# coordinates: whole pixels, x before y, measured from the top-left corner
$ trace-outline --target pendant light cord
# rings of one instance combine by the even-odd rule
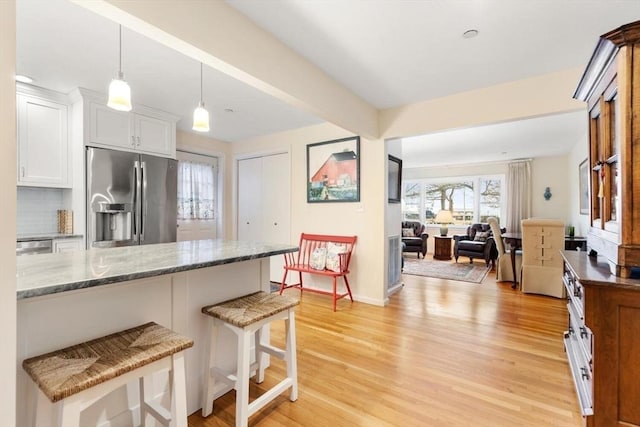
[[[200,95],[200,102],[202,106],[203,104],[203,65],[201,61],[201,76]]]
[[[123,80],[122,65],[122,27],[123,26],[119,25],[119,72],[118,76],[120,80]]]

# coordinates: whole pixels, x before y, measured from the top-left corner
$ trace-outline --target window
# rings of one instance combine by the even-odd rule
[[[465,225],[477,222],[486,222],[487,218],[493,216],[500,220],[502,209],[502,193],[504,176],[479,176],[475,177],[458,177],[438,179],[407,181],[403,183],[402,208],[404,220],[417,220],[428,224],[432,223],[438,212],[444,209],[451,211],[454,219],[454,224]]]
[[[216,180],[217,176],[215,168],[212,164],[186,161],[178,161],[177,203],[178,201],[177,220],[189,220],[193,219],[206,220],[211,220],[215,219],[216,187]]]

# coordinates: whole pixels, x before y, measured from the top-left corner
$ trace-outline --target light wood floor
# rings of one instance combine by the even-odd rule
[[[404,288],[391,297],[387,307],[379,307],[341,300],[336,313],[332,312],[329,297],[306,293],[296,312],[299,382],[299,399],[294,403],[284,394],[250,418],[250,426],[578,426],[582,423],[562,343],[562,332],[567,321],[565,301],[554,298],[524,294],[511,290],[509,283],[496,283],[493,271],[479,284],[403,275]],[[233,426],[235,395],[233,391],[215,401],[213,415],[204,421],[197,412],[189,417],[189,427]],[[273,359],[262,386],[252,384],[250,396],[255,397],[263,387],[274,385],[283,374],[283,363]],[[273,325],[272,341],[280,346],[283,341],[283,327]]]

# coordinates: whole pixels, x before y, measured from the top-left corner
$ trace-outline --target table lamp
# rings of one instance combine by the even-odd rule
[[[449,210],[440,210],[436,216],[433,222],[441,224],[440,231],[440,236],[446,236],[448,232],[447,224],[453,223],[454,221],[452,214]]]

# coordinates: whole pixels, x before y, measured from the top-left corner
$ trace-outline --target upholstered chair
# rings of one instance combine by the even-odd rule
[[[470,258],[471,264],[474,259],[483,259],[488,267],[491,264],[495,265],[495,261],[498,255],[490,227],[487,223],[477,223],[467,227],[467,235],[454,235],[454,257],[457,263],[459,256],[466,256]]]
[[[561,298],[565,296],[564,285],[562,280],[563,272],[563,261],[560,251],[564,249],[564,238],[565,234],[564,223],[559,220],[530,218],[521,221],[522,231],[522,269],[521,286],[522,292],[541,294]]]
[[[513,268],[511,260],[511,254],[505,250],[505,245],[502,236],[502,231],[499,226],[497,219],[491,216],[487,221],[492,231],[498,254],[498,257],[496,261],[497,268],[496,275],[496,280],[500,282],[503,281],[513,282]],[[516,257],[515,259],[517,280],[519,283],[522,261],[522,251],[516,251]]]
[[[424,224],[418,221],[402,221],[402,243],[404,243],[403,252],[416,252],[419,260],[421,253],[422,255],[423,259],[427,252],[427,244],[428,234],[426,233]]]

